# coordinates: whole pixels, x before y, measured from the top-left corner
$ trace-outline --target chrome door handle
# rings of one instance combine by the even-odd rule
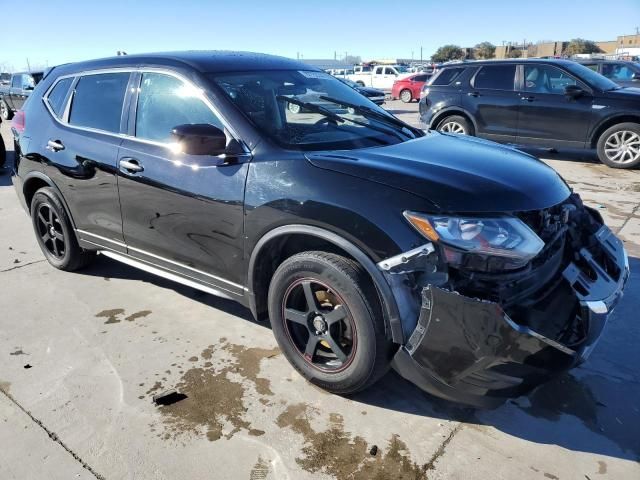
[[[137,173],[143,171],[144,169],[142,165],[140,165],[138,161],[132,158],[124,158],[120,160],[119,166],[120,170],[124,173]]]
[[[56,152],[65,149],[64,145],[58,140],[49,140],[47,143],[46,149],[52,151]]]
[[[522,96],[521,99],[523,101],[533,102],[535,98],[536,97],[530,96]]]
[[[468,92],[467,95],[473,97],[478,97],[479,95],[479,93],[477,92]]]

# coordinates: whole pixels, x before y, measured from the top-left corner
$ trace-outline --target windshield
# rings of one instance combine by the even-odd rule
[[[600,74],[581,64],[571,62],[564,64],[565,68],[576,75],[591,86],[592,86],[603,91],[613,90],[621,88],[621,87],[612,81]]]
[[[413,138],[418,135],[411,127],[405,125],[350,87],[325,72],[288,70],[275,71],[243,72],[209,75],[213,80],[252,123],[261,131],[283,147],[303,150],[352,149],[394,144]]]

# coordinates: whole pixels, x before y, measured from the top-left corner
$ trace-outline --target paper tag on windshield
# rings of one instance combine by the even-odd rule
[[[323,79],[327,78],[328,74],[324,72],[306,71],[299,71],[300,74],[307,78],[318,79]]]

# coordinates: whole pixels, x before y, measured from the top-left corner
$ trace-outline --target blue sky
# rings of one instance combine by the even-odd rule
[[[419,58],[421,45],[425,59],[439,46],[448,43],[470,46],[485,40],[499,45],[504,41],[560,40],[581,37],[596,40],[615,39],[616,35],[634,33],[640,25],[640,0],[595,1],[537,0],[526,2],[487,0],[430,0],[395,2],[376,0],[325,0],[321,1],[287,0],[217,0],[127,0],[29,0],[14,10],[9,0],[4,0],[4,26],[10,29],[0,39],[0,67],[25,68],[27,57],[32,65],[48,65],[114,55],[118,49],[132,53],[192,49],[231,49],[257,51],[295,57],[299,53],[305,58],[332,58],[336,50],[340,56],[346,52],[366,58],[392,57]]]

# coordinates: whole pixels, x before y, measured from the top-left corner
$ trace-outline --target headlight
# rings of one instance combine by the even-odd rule
[[[523,267],[543,249],[544,243],[528,226],[516,217],[498,217],[492,218],[427,215],[407,211],[403,213],[408,221],[423,235],[428,239],[443,244],[447,262],[455,266],[465,267],[475,270],[493,271],[500,270],[510,270]]]

